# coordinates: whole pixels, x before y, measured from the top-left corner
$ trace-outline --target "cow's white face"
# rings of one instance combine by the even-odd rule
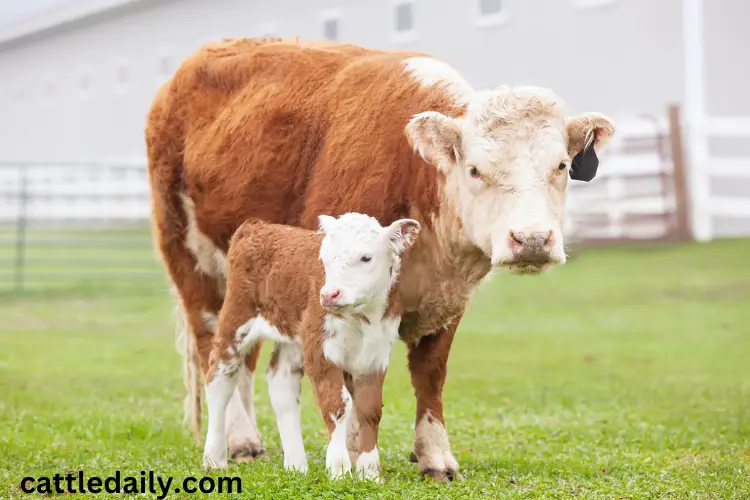
[[[319,254],[325,270],[325,284],[320,291],[320,303],[327,310],[337,312],[351,311],[362,312],[385,307],[389,292],[399,272],[402,254],[407,248],[413,244],[420,229],[419,222],[409,219],[400,219],[384,229],[375,218],[360,213],[348,213],[336,218],[324,214],[318,217],[320,230],[325,233]]]
[[[568,172],[573,156],[584,148],[593,145],[599,153],[614,134],[614,126],[609,118],[597,113],[587,113],[568,118],[564,103],[549,90],[537,88],[512,89],[502,86],[495,90],[476,93],[468,105],[466,115],[460,118],[452,118],[437,112],[426,112],[416,115],[405,128],[410,142],[424,159],[438,168],[445,176],[445,196],[456,208],[467,236],[490,258],[493,265],[504,267],[515,273],[533,274],[566,261],[562,231]]]

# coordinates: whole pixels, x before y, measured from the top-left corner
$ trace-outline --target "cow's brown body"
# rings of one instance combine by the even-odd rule
[[[409,367],[417,401],[417,423],[424,418],[443,427],[442,393],[449,350],[461,315],[475,286],[491,267],[487,255],[460,239],[460,222],[456,214],[440,203],[442,174],[415,153],[405,137],[404,128],[414,114],[429,110],[460,117],[464,109],[438,87],[426,88],[404,71],[403,59],[423,55],[370,50],[352,46],[275,41],[237,40],[203,48],[188,59],[156,97],[148,118],[147,138],[156,240],[180,296],[193,334],[204,373],[213,332],[205,320],[206,312],[217,315],[222,305],[224,288],[220,257],[206,265],[212,245],[225,255],[233,233],[247,217],[315,229],[319,213],[335,215],[353,211],[369,214],[385,225],[405,216],[418,219],[424,230],[404,263],[401,280],[404,314],[400,332],[409,349]],[[438,478],[458,473],[447,443],[447,436],[434,438],[441,443],[430,443],[429,433],[415,440],[414,452],[422,470]],[[261,450],[260,443],[231,443],[229,447],[241,456],[250,445],[253,455]],[[253,372],[258,351],[247,362]],[[428,459],[430,449],[445,460]]]

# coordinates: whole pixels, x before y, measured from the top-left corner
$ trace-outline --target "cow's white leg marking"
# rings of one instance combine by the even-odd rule
[[[267,377],[269,395],[277,420],[277,424],[284,453],[284,467],[289,470],[307,472],[308,466],[302,435],[300,416],[300,397],[302,373],[302,354],[298,345],[294,344],[277,344],[277,363],[274,370],[269,367]]]
[[[429,470],[447,471],[450,473],[457,473],[459,467],[457,462],[451,453],[449,441],[447,433],[444,427],[437,418],[433,417],[428,409],[416,427],[415,432],[415,444],[414,448],[418,459],[420,470],[424,471]]]
[[[187,229],[185,239],[185,245],[193,255],[196,261],[196,270],[217,279],[218,292],[223,296],[225,294],[226,286],[227,262],[226,255],[217,247],[209,237],[200,231],[195,213],[195,206],[194,201],[184,193],[180,195],[187,220]]]

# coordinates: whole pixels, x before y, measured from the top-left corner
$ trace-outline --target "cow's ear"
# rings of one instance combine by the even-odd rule
[[[405,129],[405,133],[409,143],[420,155],[427,162],[446,172],[461,159],[461,134],[460,125],[455,119],[434,111],[428,111],[416,115],[410,120]]]
[[[568,152],[573,158],[569,176],[575,180],[590,181],[595,177],[599,163],[597,152],[601,153],[614,135],[615,127],[611,119],[600,113],[588,112],[569,118],[566,125],[568,137]]]

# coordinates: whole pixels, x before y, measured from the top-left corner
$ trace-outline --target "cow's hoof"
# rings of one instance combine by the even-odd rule
[[[266,451],[261,444],[249,443],[230,449],[230,458],[233,463],[243,463],[250,462],[261,459],[267,459]]]
[[[463,481],[463,477],[458,470],[448,469],[443,469],[445,470],[429,468],[421,471],[422,476],[425,477],[426,476],[437,482]]]

